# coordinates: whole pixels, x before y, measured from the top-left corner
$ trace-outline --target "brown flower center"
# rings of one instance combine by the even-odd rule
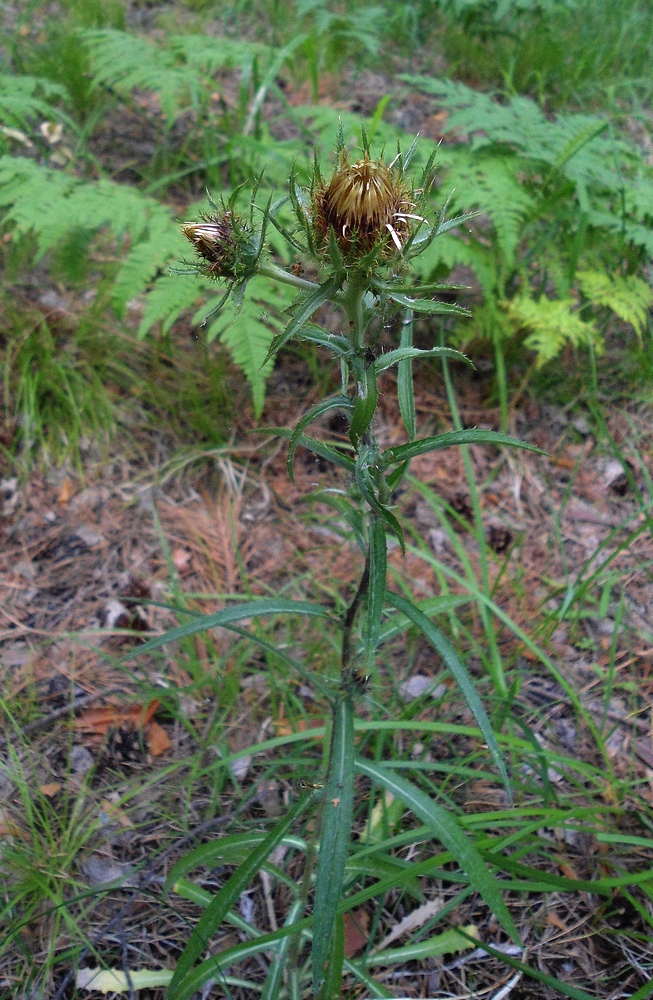
[[[405,214],[412,206],[406,190],[395,175],[384,163],[366,157],[353,164],[342,163],[326,187],[319,189],[314,196],[314,221],[319,235],[324,239],[332,228],[342,251],[347,253],[355,246],[365,252],[381,238],[392,239],[397,247],[401,248],[401,236],[407,235],[408,225]]]

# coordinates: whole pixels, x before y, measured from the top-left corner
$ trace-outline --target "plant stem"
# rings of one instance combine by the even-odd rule
[[[259,264],[257,273],[261,275],[283,283],[285,283],[302,290],[313,291],[320,286],[310,280],[304,279],[285,270],[270,262],[263,264]]]

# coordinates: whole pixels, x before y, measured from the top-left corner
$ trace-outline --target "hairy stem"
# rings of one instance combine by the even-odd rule
[[[317,284],[285,270],[272,263],[268,262],[269,263],[259,264],[257,272],[259,274],[277,281],[288,284],[301,290],[313,291],[319,287]]]

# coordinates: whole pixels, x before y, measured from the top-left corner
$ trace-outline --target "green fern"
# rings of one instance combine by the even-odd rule
[[[154,325],[160,323],[164,333],[168,333],[174,324],[183,313],[193,308],[203,292],[213,291],[212,283],[200,275],[169,275],[161,276],[156,282],[147,296],[141,322],[137,334],[139,339],[144,338]]]
[[[467,241],[449,232],[432,243],[415,261],[415,271],[425,282],[437,268],[443,267],[449,272],[457,266],[468,266],[475,272],[485,296],[489,299],[495,291],[498,277],[495,256],[490,248],[483,246],[477,242]]]
[[[168,210],[153,199],[144,196],[134,188],[104,180],[84,183],[74,176],[44,167],[28,158],[0,156],[0,207],[5,208],[4,223],[12,225],[16,236],[33,233],[37,241],[38,258],[62,242],[70,233],[83,229],[94,231],[109,228],[119,240],[126,236],[130,239],[131,249],[119,268],[112,291],[112,299],[118,311],[122,311],[129,300],[143,291],[148,283],[167,261],[179,255],[184,242]]]
[[[186,64],[207,77],[211,76],[219,70],[242,68],[247,69],[255,58],[265,62],[271,60],[275,51],[271,46],[246,40],[206,35],[184,35],[171,38],[169,42],[170,50]]]
[[[646,324],[649,310],[653,304],[653,290],[647,282],[636,276],[610,275],[603,271],[588,271],[579,272],[577,276],[578,282],[583,294],[591,305],[608,308],[621,319],[632,326],[640,339]]]
[[[196,69],[182,64],[175,54],[131,33],[110,29],[81,31],[81,40],[88,51],[95,83],[113,90],[121,96],[128,96],[136,89],[155,92],[159,97],[162,110],[170,119],[174,119],[182,107],[188,103],[196,107],[200,105],[201,79]]]
[[[526,347],[536,352],[536,359],[538,367],[557,356],[568,343],[577,348],[592,342],[598,352],[602,350],[602,338],[593,324],[582,320],[574,309],[575,303],[572,299],[563,299],[551,300],[543,295],[536,301],[525,295],[520,295],[507,304],[508,315],[517,327],[532,331],[523,341]]]
[[[32,76],[0,74],[0,123],[5,126],[28,130],[35,120],[51,118],[53,113],[53,102],[66,102],[68,98],[67,91],[61,86],[46,79]]]
[[[486,155],[465,150],[451,155],[448,159],[449,171],[447,183],[451,177],[453,188],[452,205],[455,211],[465,212],[475,209],[483,211],[493,224],[499,249],[506,267],[511,268],[514,264],[516,250],[522,237],[525,218],[533,203],[533,199],[518,179],[520,164],[516,157],[508,155],[502,156]]]
[[[281,315],[291,306],[294,296],[287,287],[260,277],[250,282],[245,299],[240,306],[231,299],[225,309],[208,328],[207,337],[208,343],[218,337],[230,352],[234,361],[242,370],[250,383],[256,418],[262,413],[265,391],[265,381],[273,362],[265,363],[272,338],[286,326]],[[215,304],[210,302],[194,316],[194,323],[200,323]]]
[[[439,105],[451,111],[444,130],[469,136],[471,149],[475,151],[488,147],[508,147],[525,159],[549,167],[549,177],[558,172],[574,184],[581,207],[587,211],[590,207],[590,193],[620,195],[625,186],[632,191],[638,188],[648,207],[653,210],[651,195],[645,191],[644,173],[650,180],[651,170],[645,170],[639,153],[626,143],[613,137],[607,119],[595,115],[575,114],[559,114],[554,121],[549,120],[535,102],[520,96],[501,104],[490,94],[478,92],[460,83],[427,77],[402,75],[402,79],[424,92],[437,97]],[[641,216],[641,210],[633,202],[631,206]]]

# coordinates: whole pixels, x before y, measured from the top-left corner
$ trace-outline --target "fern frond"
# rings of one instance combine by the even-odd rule
[[[238,68],[250,64],[255,57],[264,60],[271,59],[275,51],[271,46],[246,40],[223,37],[214,37],[207,35],[184,35],[171,38],[169,42],[170,50],[180,58],[183,62],[206,76],[210,76],[219,70]]]
[[[622,214],[610,211],[593,209],[587,213],[587,221],[593,227],[611,232],[621,237],[632,244],[643,248],[649,256],[653,256],[653,227],[631,221]]]
[[[93,231],[108,228],[119,238],[128,234],[133,247],[122,265],[113,288],[112,299],[120,312],[128,300],[140,293],[155,274],[171,258],[180,255],[184,242],[168,210],[153,199],[146,197],[132,187],[103,180],[96,182],[84,182],[73,176],[47,168],[28,158],[0,156],[0,206],[5,208],[4,221],[12,223],[18,236],[32,231],[36,238],[39,257],[59,243],[69,234],[81,228]]]
[[[53,111],[52,102],[66,102],[69,98],[65,88],[47,79],[25,75],[0,74],[0,124],[11,127],[26,128],[36,119],[46,119],[51,117]]]
[[[538,368],[554,357],[568,344],[576,347],[592,342],[598,351],[602,350],[602,339],[593,324],[583,321],[574,310],[575,302],[571,299],[563,299],[551,300],[543,295],[536,301],[523,294],[509,302],[507,306],[508,315],[520,328],[532,331],[524,340],[524,345],[536,352]]]
[[[580,288],[591,305],[606,307],[634,328],[640,339],[647,320],[649,310],[653,304],[653,290],[647,282],[636,276],[610,275],[603,271],[588,271],[578,272],[577,277]]]
[[[89,54],[95,83],[113,90],[121,96],[126,96],[136,89],[152,91],[159,96],[162,112],[173,119],[184,104],[189,103],[196,107],[200,102],[201,81],[196,68],[180,64],[178,56],[168,50],[159,47],[139,36],[114,29],[81,31],[81,39]]]
[[[473,209],[479,209],[485,213],[493,224],[501,253],[508,267],[513,265],[516,250],[521,238],[524,219],[534,201],[518,180],[519,162],[515,156],[486,156],[481,153],[472,154],[467,151],[449,153],[448,162],[453,190],[452,203],[456,211],[467,212]]]
[[[138,338],[142,339],[156,323],[162,323],[162,332],[167,333],[183,312],[193,308],[200,296],[215,287],[201,275],[168,275],[160,277],[148,293],[142,318],[137,334]]]
[[[455,267],[460,265],[470,267],[475,273],[486,297],[491,298],[495,290],[498,276],[494,255],[491,250],[475,242],[468,242],[453,234],[446,234],[433,241],[429,247],[415,260],[414,267],[417,274],[424,281],[428,280],[438,266],[442,265],[450,271]]]
[[[526,159],[541,163],[561,172],[574,183],[581,198],[585,187],[594,186],[618,193],[623,186],[624,168],[636,168],[642,159],[627,143],[612,138],[606,119],[596,115],[576,114],[560,114],[551,122],[535,102],[525,97],[518,96],[500,104],[492,95],[476,91],[461,83],[427,77],[400,75],[402,79],[424,92],[437,97],[438,103],[451,112],[443,130],[469,135],[472,149],[477,150],[489,146],[508,146]],[[613,166],[615,158],[621,161],[618,168]]]
[[[255,414],[258,419],[262,411],[265,393],[265,379],[271,369],[273,361],[263,367],[273,336],[285,327],[280,315],[290,306],[294,296],[288,287],[262,278],[255,278],[250,282],[244,302],[240,308],[231,300],[215,322],[209,326],[207,338],[209,342],[219,336],[221,341],[228,349],[235,363],[242,369],[251,386]],[[209,302],[202,312],[207,313],[214,303]],[[201,311],[194,319],[200,320]]]
[[[179,228],[172,220],[167,210],[155,203],[148,213],[148,226],[145,238],[133,246],[120,268],[113,285],[111,299],[116,310],[120,315],[129,301],[142,292],[149,283],[169,260],[179,258],[185,248],[184,241]]]

